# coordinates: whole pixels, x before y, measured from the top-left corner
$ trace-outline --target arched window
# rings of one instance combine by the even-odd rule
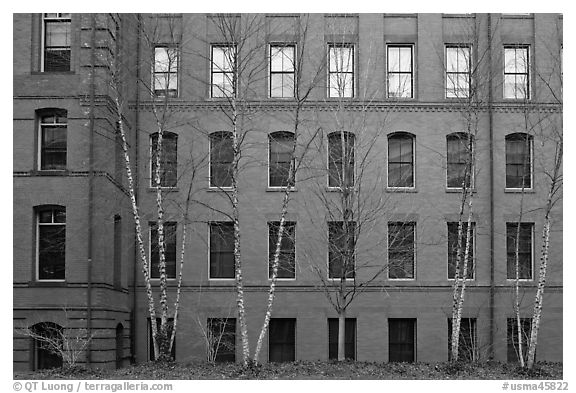
[[[411,134],[404,132],[397,132],[388,136],[388,187],[407,188],[413,188],[415,183],[414,158],[414,145],[415,137]]]
[[[233,148],[232,133],[227,131],[222,131],[218,132],[210,133],[210,187],[217,187],[219,188],[232,186],[232,174]]]
[[[38,111],[40,128],[39,133],[39,170],[65,170],[67,162],[67,111],[62,109],[44,109]]]
[[[37,279],[40,280],[60,281],[65,279],[65,259],[66,237],[66,211],[65,207],[59,206],[41,206],[36,208],[37,250]]]
[[[272,133],[269,136],[269,187],[286,187],[289,183],[294,184],[294,179],[289,179],[289,175],[292,158],[292,152],[294,140],[294,133],[290,132],[281,131]]]
[[[524,133],[515,133],[505,136],[506,162],[506,188],[513,188],[517,189],[526,188],[532,188],[532,137]]]
[[[161,187],[175,187],[177,183],[177,134],[169,132],[163,132],[160,170],[160,183]],[[151,163],[150,183],[151,187],[156,187],[156,164],[158,137],[158,133],[154,133],[150,137],[151,155],[150,153]]]
[[[470,187],[473,182],[473,166],[471,160],[471,155],[474,141],[472,136],[468,137],[467,133],[452,133],[447,136],[447,188],[461,188],[465,183],[465,187]]]
[[[328,182],[328,187],[349,187],[354,186],[354,151],[355,135],[349,132],[341,131],[328,134],[328,167],[329,171]]]
[[[63,328],[55,323],[49,322],[42,322],[35,325],[31,328],[33,335],[33,366],[34,370],[48,369],[61,367],[63,364],[62,358],[59,352],[62,348]]]

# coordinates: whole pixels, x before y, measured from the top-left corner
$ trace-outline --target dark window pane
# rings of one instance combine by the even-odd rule
[[[333,132],[328,137],[328,156],[329,178],[329,187],[348,187],[354,185],[354,143],[355,139],[354,134],[347,132]]]
[[[43,322],[35,325],[31,328],[33,332],[47,339],[48,340],[36,339],[33,340],[34,350],[34,369],[37,370],[56,368],[62,367],[63,361],[61,357],[56,353],[54,353],[54,347],[48,344],[47,340],[53,342],[56,346],[61,348],[62,344],[62,327],[56,324],[49,322]]]
[[[350,221],[346,222],[340,221],[328,223],[329,235],[329,278],[343,278],[341,277],[351,278],[355,278],[355,249],[356,227],[356,223]]]
[[[232,222],[222,222],[218,223],[210,223],[210,278],[235,278],[234,239],[234,227]]]
[[[414,278],[414,232],[415,224],[412,222],[392,222],[388,224],[388,277],[392,279],[410,279]]]
[[[506,188],[531,188],[531,166],[532,162],[531,153],[531,137],[525,134],[514,134],[506,136]]]
[[[62,170],[66,169],[67,141],[67,137],[66,135],[67,131],[65,126],[53,126],[43,125],[41,130],[42,134],[41,143],[41,157],[40,170]]]
[[[415,362],[415,333],[416,319],[389,319],[389,362]]]
[[[164,236],[165,260],[166,278],[176,278],[176,222],[164,222],[163,230]],[[159,263],[160,254],[159,253],[158,232],[156,223],[151,223],[150,226],[151,264],[150,278],[160,278]]]
[[[160,183],[161,187],[175,187],[177,183],[177,135],[172,133],[164,133],[162,140],[162,146],[160,172]],[[158,134],[153,134],[151,137],[151,186],[156,187],[156,172],[157,158]]]
[[[448,279],[454,279],[457,260],[458,242],[458,222],[450,222],[447,224],[448,228]],[[471,235],[470,239],[468,264],[467,279],[473,279],[474,275],[474,240],[475,224],[472,223]],[[463,273],[464,265],[464,255],[466,248],[467,229],[468,225],[467,221],[462,223],[461,242],[461,247],[462,257],[460,267],[460,277]]]
[[[235,362],[236,358],[235,353],[236,329],[236,318],[209,318],[208,321],[208,330],[207,328],[208,339],[213,351],[214,361],[219,362]]]
[[[413,187],[414,185],[413,175],[414,171],[413,164],[413,139],[411,136],[402,134],[398,134],[388,137],[388,187]]]
[[[277,132],[270,134],[269,144],[269,160],[270,170],[269,186],[274,187],[286,186],[290,183],[289,172],[292,160],[292,152],[294,140],[294,134],[289,132]]]
[[[295,338],[296,319],[278,318],[273,318],[270,320],[269,331],[269,362],[289,362],[295,360]]]
[[[38,280],[61,280],[65,279],[65,256],[66,226],[63,224],[59,225],[49,224],[43,224],[51,222],[54,215],[54,210],[39,212],[38,237]],[[56,213],[61,220],[63,215]],[[48,221],[48,212],[50,216],[50,221]]]
[[[286,222],[284,228],[281,244],[281,248],[279,258],[279,262],[277,274],[277,278],[295,278],[295,222]],[[272,269],[278,236],[279,227],[280,223],[278,222],[268,222],[269,232],[269,277],[272,278]]]
[[[476,337],[476,318],[461,318],[460,327],[458,351],[458,358],[463,361],[470,362],[477,360],[479,355],[478,343]],[[448,319],[448,352],[449,360],[451,360],[452,330],[452,319]]]
[[[462,187],[465,179],[467,165],[469,161],[468,153],[470,148],[467,136],[458,134],[447,136],[447,187]],[[470,167],[465,186],[470,188],[470,181],[472,174],[470,173],[471,169]]]
[[[520,231],[518,251],[519,279],[532,279],[532,241],[533,223],[520,223]],[[518,227],[518,223],[507,223],[506,226],[507,250],[507,279],[516,279],[516,244]]]
[[[518,333],[517,318],[507,318],[507,361],[511,363],[519,362],[519,355],[520,339],[522,343],[522,356],[526,359],[527,350],[531,332],[532,318],[521,318],[520,321],[521,328],[520,329],[521,333],[519,337]]]

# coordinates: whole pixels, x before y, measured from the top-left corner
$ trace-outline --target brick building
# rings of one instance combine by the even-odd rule
[[[543,216],[554,149],[552,129],[561,132],[561,87],[562,16],[557,14],[317,14],[223,15],[14,14],[13,270],[14,328],[29,327],[45,333],[54,329],[95,334],[85,360],[97,368],[146,361],[150,355],[149,318],[121,147],[118,142],[114,76],[120,65],[131,71],[122,73],[123,120],[126,127],[146,245],[151,251],[153,287],[157,287],[156,210],[151,153],[157,141],[155,114],[165,114],[163,192],[166,203],[167,269],[170,300],[174,299],[183,225],[182,214],[189,188],[193,192],[175,356],[178,361],[206,358],[204,330],[224,326],[227,349],[219,348],[218,360],[240,359],[235,307],[234,262],[230,241],[229,165],[230,97],[237,95],[245,138],[238,184],[246,310],[251,345],[257,340],[268,296],[270,240],[280,217],[287,142],[293,137],[294,115],[299,113],[304,140],[310,140],[287,213],[289,241],[282,245],[283,258],[269,334],[260,360],[323,359],[333,358],[337,315],[322,289],[340,281],[331,250],[340,220],[329,205],[341,195],[338,179],[354,183],[358,193],[357,213],[356,268],[349,285],[370,281],[346,311],[346,355],[361,361],[448,361],[454,260],[451,250],[461,200],[458,137],[474,124],[474,149],[472,259],[463,314],[464,341],[473,345],[475,357],[514,362],[516,341],[509,320],[514,317],[514,243],[521,203],[520,269],[521,317],[531,318],[542,244]],[[553,208],[550,254],[537,359],[562,362],[562,201]],[[60,363],[31,338],[14,334],[14,369],[39,369]],[[227,61],[236,52],[245,67],[237,82]],[[338,174],[344,151],[353,151],[352,171]],[[296,105],[294,82],[310,95]],[[234,35],[225,35],[223,19]]]

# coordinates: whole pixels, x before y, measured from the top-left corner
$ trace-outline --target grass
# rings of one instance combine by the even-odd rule
[[[510,379],[541,379],[562,380],[562,363],[539,362],[532,370],[522,369],[515,365],[495,362],[479,363],[388,363],[354,362],[297,361],[289,363],[272,363],[248,367],[235,363],[212,364],[204,362],[182,363],[171,362],[167,363],[146,363],[117,370],[86,369],[81,367],[46,370],[33,373],[19,372],[14,373],[14,379],[83,379],[160,380],[164,379],[183,380],[210,379],[383,379],[387,380],[398,379],[427,379],[440,380],[463,379],[485,380]]]

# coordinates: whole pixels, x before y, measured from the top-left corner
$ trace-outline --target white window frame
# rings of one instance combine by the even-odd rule
[[[416,154],[416,135],[406,131],[398,131],[387,134],[387,144],[386,161],[385,159],[386,167],[386,186],[387,190],[392,191],[409,191],[416,190]],[[409,135],[412,141],[412,171],[413,185],[408,187],[400,186],[390,186],[389,183],[389,162],[390,164],[389,151],[390,138],[397,134],[402,134]]]
[[[390,99],[410,100],[415,98],[415,69],[414,65],[415,55],[414,43],[390,43],[386,45],[386,97]],[[411,79],[411,91],[409,97],[401,97],[390,95],[390,81],[389,77],[390,73],[390,60],[389,49],[392,48],[410,48],[411,52],[411,69],[410,73]],[[395,71],[393,73],[400,74],[407,72]]]
[[[530,44],[503,44],[503,55],[502,82],[502,91],[503,95],[502,96],[504,100],[518,101],[527,100],[531,100],[532,95],[533,85],[531,79],[532,78],[531,65],[532,61],[531,46]],[[527,89],[528,91],[526,97],[521,98],[513,97],[506,97],[505,84],[506,74],[506,49],[525,49],[528,59],[527,69],[526,76]]]
[[[211,225],[214,224],[230,222],[233,226],[233,221],[209,221],[207,227],[208,233],[207,240],[208,238],[207,251],[207,275],[209,281],[217,281],[234,282],[236,277],[227,278],[211,277],[210,273],[211,261],[211,245],[210,247],[211,241]],[[235,265],[235,260],[234,263]]]
[[[284,190],[288,188],[288,186],[274,186],[270,185],[270,178],[271,160],[270,162],[271,154],[271,138],[273,134],[278,133],[288,133],[292,134],[293,138],[296,138],[296,134],[291,131],[275,131],[268,133],[267,138],[268,139],[267,144],[267,158],[268,162],[267,169],[267,188],[270,190]],[[294,179],[294,184],[291,188],[291,192],[296,190],[296,173],[293,173]],[[295,156],[290,158],[295,162]]]
[[[66,115],[67,123],[44,123],[43,120],[44,117],[52,116],[56,117],[59,116],[59,110],[55,111],[45,112],[41,113],[38,117],[38,134],[37,165],[37,170],[44,172],[55,171],[62,172],[68,170],[68,114],[66,111]],[[43,139],[43,127],[45,126],[60,127],[65,129],[66,135],[66,168],[62,169],[42,169],[42,161]],[[62,124],[63,126],[58,125]]]
[[[518,133],[511,133],[504,136],[504,179],[505,191],[515,192],[528,191],[532,191],[534,188],[534,139],[531,134],[520,132]],[[516,134],[524,134],[529,141],[530,167],[530,183],[531,187],[507,187],[506,182],[506,152],[507,148],[506,143],[506,138],[509,136]]]
[[[45,48],[46,42],[46,25],[45,21],[48,20],[63,20],[61,21],[70,20],[70,26],[72,26],[72,19],[70,13],[55,13],[58,15],[55,17],[47,17],[45,13],[41,13],[41,42],[40,65],[40,72],[57,72],[55,71],[45,71],[45,54],[46,46]],[[72,63],[70,58],[70,72],[72,68]],[[71,56],[72,45],[71,41],[70,50],[70,54]],[[67,17],[62,17],[66,14],[70,15]]]
[[[297,62],[297,44],[291,42],[287,43],[277,42],[271,42],[268,46],[268,88],[268,98],[275,99],[285,100],[294,99],[296,95],[297,77],[296,67],[298,63]],[[292,74],[294,79],[294,83],[292,92],[292,96],[281,97],[272,95],[272,73],[285,74],[291,73],[287,71],[272,71],[272,48],[292,48],[293,52],[292,66],[293,68]]]
[[[328,249],[326,255],[327,279],[332,282],[341,281],[342,277],[330,277],[330,229],[329,224],[330,222],[339,223],[343,224],[344,220],[338,221],[327,221],[327,235],[328,243],[327,241]],[[356,269],[357,267],[356,260],[357,262],[357,247],[354,247],[354,277],[348,278],[346,276],[345,280],[351,282],[355,281],[358,273]],[[348,221],[353,222],[357,229],[357,221]],[[355,231],[355,237],[354,241],[355,245],[357,240]]]
[[[477,255],[476,250],[477,246],[476,237],[476,221],[471,221],[472,229],[472,237],[473,245],[472,250],[473,254],[472,259],[473,267],[472,274],[472,278],[465,278],[466,282],[471,282],[476,280],[476,268],[477,264],[476,263]],[[456,278],[449,278],[449,260],[448,262],[449,255],[449,249],[446,260],[447,261],[446,268],[446,276],[447,280],[453,282]],[[446,222],[447,236],[447,246],[449,243],[449,235],[448,224],[453,223],[458,224],[458,222],[448,221]]]
[[[389,221],[386,226],[387,232],[386,240],[387,250],[386,258],[387,264],[386,268],[387,274],[387,280],[392,281],[417,281],[417,243],[416,239],[417,235],[417,221]],[[389,254],[390,246],[390,237],[389,233],[390,223],[398,223],[407,224],[411,223],[413,227],[413,262],[412,260],[413,268],[413,278],[390,278],[390,272],[389,268],[390,264]]]
[[[294,242],[293,240],[294,246],[294,278],[283,278],[277,277],[276,280],[279,281],[295,281],[297,277],[296,276],[296,230],[297,224],[296,226],[296,221],[292,221],[286,220],[285,223],[294,223]],[[270,246],[269,242],[270,230],[270,223],[280,223],[280,221],[267,221],[267,247],[268,263],[266,267],[267,273],[268,281],[272,281],[269,273],[270,255]],[[286,227],[285,226],[283,237],[286,232]]]
[[[65,279],[40,279],[40,262],[39,258],[40,244],[40,226],[64,226],[65,230],[65,239],[67,238],[66,229],[68,218],[66,215],[66,222],[62,223],[54,223],[54,210],[57,208],[62,208],[66,212],[65,207],[61,206],[39,206],[35,210],[36,236],[36,248],[35,252],[36,266],[36,274],[35,281],[40,282],[66,282],[66,251],[65,251],[64,268],[65,270],[64,275]],[[44,211],[51,211],[52,221],[51,223],[40,223],[40,214]],[[65,248],[66,250],[66,242],[65,240]]]
[[[448,138],[454,135],[468,135],[464,132],[454,132],[446,135],[446,162],[445,181],[445,185],[447,190],[460,190],[463,188],[460,186],[456,187],[452,187],[448,185]],[[470,184],[466,189],[473,190],[475,187],[475,167],[474,162],[471,165]],[[473,138],[472,145],[473,155],[475,158],[475,154],[476,144],[473,135],[469,135],[469,137]]]
[[[156,94],[156,62],[156,51],[159,49],[164,49],[166,53],[170,50],[174,50],[176,53],[176,71],[170,71],[170,65],[167,65],[169,69],[167,72],[157,72],[163,74],[175,74],[176,78],[176,87],[175,92],[173,96],[170,95],[166,98],[178,98],[180,94],[180,47],[176,44],[156,44],[153,48],[154,50],[152,62],[151,83],[151,94],[153,98],[158,99],[165,99],[164,94]],[[163,90],[163,92],[167,91],[170,92],[169,85],[167,89]],[[169,78],[171,79],[171,75]]]
[[[230,131],[213,131],[215,132],[211,132],[208,136],[209,143],[208,166],[208,187],[210,190],[214,190],[231,191],[233,188],[233,186],[213,186],[212,183],[212,173],[211,169],[212,157],[212,135],[214,135],[218,133],[228,133],[232,136],[232,132]]]
[[[234,59],[238,62],[238,56],[237,47],[235,44],[221,43],[215,43],[210,45],[209,64],[210,79],[209,94],[210,99],[222,99],[233,98],[237,97],[238,93],[237,91],[239,82],[238,81],[238,75],[234,75],[237,71],[234,64],[231,63],[232,71],[216,71],[214,60],[214,49],[219,48],[223,49],[225,56],[227,51],[232,50],[234,51]],[[224,91],[221,91],[221,95],[214,95],[214,73],[225,73],[231,73],[233,78],[232,83],[233,94],[229,95],[224,94]]]
[[[326,94],[327,98],[332,99],[354,99],[356,96],[357,85],[356,80],[356,61],[356,44],[347,42],[345,43],[337,43],[333,42],[327,44],[327,89]],[[352,80],[351,96],[331,96],[331,89],[330,78],[331,74],[330,67],[330,52],[332,48],[350,48],[352,57],[352,69],[351,73],[352,75],[351,82]],[[333,72],[337,74],[342,73],[349,74],[350,72],[337,71]],[[337,85],[334,89],[340,91]]]
[[[149,254],[148,262],[149,276],[150,280],[159,281],[161,277],[155,278],[152,277],[152,224],[157,224],[157,221],[153,222],[152,221],[148,223],[148,256]],[[176,250],[175,271],[175,277],[167,277],[167,281],[175,281],[178,276],[178,251],[177,236],[178,226],[176,221],[164,221],[164,229],[166,223],[174,223],[176,228],[176,236],[175,240],[176,244]],[[166,244],[166,233],[164,230],[164,241]]]
[[[445,44],[444,49],[444,98],[450,100],[467,99],[471,97],[472,79],[473,57],[473,49],[472,44],[462,43],[460,44]],[[467,72],[462,72],[458,69],[455,71],[448,71],[448,50],[451,49],[464,49],[464,48],[468,50],[468,68]],[[468,74],[468,90],[466,96],[449,96],[448,83],[448,73],[455,74]]]
[[[531,224],[531,278],[519,278],[519,282],[529,282],[534,281],[535,275],[535,248],[534,250],[535,244],[534,245],[535,238],[534,234],[535,232],[535,228],[536,222],[524,222],[524,221],[519,224]],[[507,248],[507,244],[508,238],[506,229],[505,227],[506,234],[505,252],[506,258],[506,265],[505,269],[506,273],[505,272],[507,282],[513,282],[517,279],[513,278],[508,278],[507,269],[508,271]],[[507,224],[518,224],[518,222],[512,222],[508,221],[504,223],[506,228]]]

